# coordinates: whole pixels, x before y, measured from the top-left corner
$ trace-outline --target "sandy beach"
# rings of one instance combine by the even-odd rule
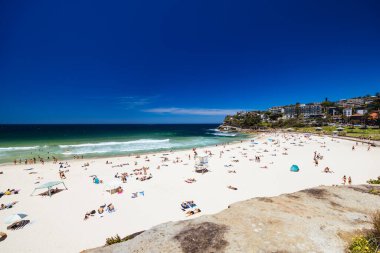
[[[61,180],[59,174],[60,164],[49,162],[44,164],[22,165],[0,165],[0,192],[4,192],[8,189],[19,189],[19,194],[5,195],[0,198],[0,205],[18,201],[12,208],[0,210],[0,232],[7,232],[7,238],[0,243],[0,252],[75,252],[104,245],[106,238],[117,234],[123,236],[147,229],[164,222],[182,220],[219,212],[235,202],[259,196],[274,196],[320,185],[341,185],[343,176],[352,177],[352,184],[363,184],[369,179],[379,177],[380,147],[371,147],[368,151],[368,145],[329,137],[306,136],[302,134],[267,133],[244,142],[196,149],[199,155],[208,155],[209,172],[202,174],[194,172],[195,161],[193,150],[166,152],[136,156],[74,160],[64,161],[63,168],[66,178],[62,180],[68,189],[49,196],[39,196],[44,190],[39,190],[31,197],[34,188],[47,182]],[[29,215],[24,219],[31,220],[24,228],[13,231],[7,230],[8,224],[3,223],[5,218],[16,213],[23,213]],[[123,173],[128,173],[127,183],[121,183],[124,192],[112,194],[106,191],[110,183],[121,182],[120,178],[114,177]],[[84,221],[85,214],[111,202],[115,208],[114,212],[97,213]],[[181,210],[181,203],[192,200],[202,212],[189,216],[185,215],[189,209]],[[313,158],[315,152],[321,156],[316,167]],[[290,172],[291,165],[299,165],[299,172]],[[92,179],[95,174],[103,183],[95,184]],[[141,181],[137,178],[152,175],[150,179]],[[323,173],[327,166],[334,173]],[[188,179],[196,179],[193,183],[184,182]],[[144,175],[143,167],[149,167]],[[236,191],[227,186],[237,187]],[[260,157],[260,163],[254,158]],[[132,197],[136,192],[138,197]]]

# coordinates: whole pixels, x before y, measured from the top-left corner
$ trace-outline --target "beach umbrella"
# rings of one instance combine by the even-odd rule
[[[296,165],[292,165],[290,169],[290,171],[294,172],[298,172],[299,171],[299,167]]]
[[[16,222],[21,220],[27,216],[27,214],[17,213],[19,214],[14,214],[9,216],[4,219],[4,223],[9,224]]]

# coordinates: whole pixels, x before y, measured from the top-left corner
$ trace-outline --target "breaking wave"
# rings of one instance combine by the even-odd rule
[[[0,147],[0,151],[9,151],[24,150],[30,150],[37,149],[40,147],[38,146],[32,146],[30,147]]]
[[[168,142],[171,140],[169,139],[158,140],[150,139],[141,139],[139,140],[130,141],[122,142],[110,142],[90,143],[81,144],[63,145],[59,145],[60,148],[73,148],[88,147],[107,146],[121,145],[136,144],[140,144],[159,143]]]
[[[91,143],[71,145],[59,145],[60,149],[65,149],[67,150],[61,154],[66,155],[79,155],[90,154],[113,153],[127,152],[138,151],[151,150],[167,148],[171,148],[177,145],[170,143],[170,139],[155,140],[153,139],[142,139],[138,140],[121,142],[111,142]]]
[[[218,136],[233,137],[238,135],[235,133],[218,132],[214,132],[216,133],[210,133],[213,135]]]

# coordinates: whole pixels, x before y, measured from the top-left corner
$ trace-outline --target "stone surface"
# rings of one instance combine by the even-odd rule
[[[256,198],[233,204],[227,209],[215,215],[205,216],[185,221],[164,223],[148,230],[129,241],[85,251],[87,253],[156,252],[182,252],[186,253],[213,252],[345,252],[347,245],[354,234],[361,230],[370,228],[370,218],[372,213],[380,209],[380,197],[367,193],[372,186],[360,185],[362,186],[319,187],[271,198]]]

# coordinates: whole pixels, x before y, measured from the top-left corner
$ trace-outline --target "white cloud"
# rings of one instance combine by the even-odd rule
[[[153,101],[156,97],[148,97],[130,96],[126,96],[124,97],[120,97],[118,98],[119,104],[123,105],[126,109],[130,109],[136,107],[146,105],[152,103]]]
[[[189,115],[202,115],[207,116],[224,115],[222,116],[234,114],[239,111],[244,111],[241,109],[217,109],[197,108],[187,108],[189,109],[183,108],[171,107],[169,108],[154,108],[143,110],[144,112],[157,113],[168,114]]]

